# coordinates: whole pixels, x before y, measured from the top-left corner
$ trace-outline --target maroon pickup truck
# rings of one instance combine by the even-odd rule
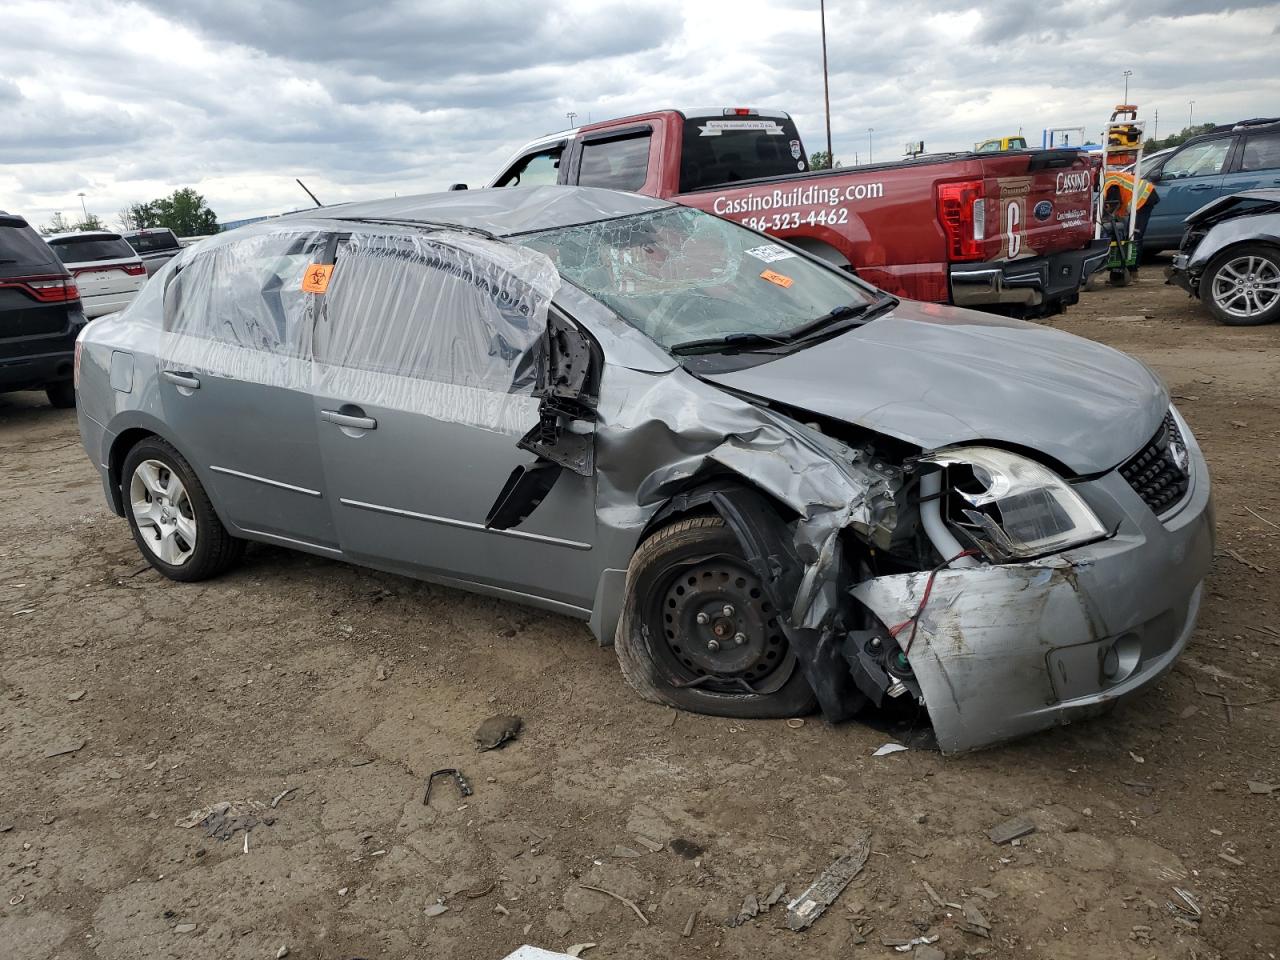
[[[585,126],[540,138],[519,150],[488,185],[494,187],[556,183],[598,186],[637,192],[708,211],[785,240],[898,296],[1025,315],[1052,312],[1077,301],[1079,288],[1106,258],[1105,241],[1093,241],[1092,202],[1095,171],[1089,158],[1075,150],[1025,150],[1002,153],[948,153],[842,169],[811,171],[794,122],[785,112],[741,108],[663,110]]]

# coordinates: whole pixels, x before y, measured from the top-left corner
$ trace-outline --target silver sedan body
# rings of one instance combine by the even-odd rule
[[[1099,712],[1167,672],[1189,639],[1212,554],[1210,483],[1205,460],[1163,386],[1140,362],[1105,347],[1035,325],[932,305],[897,302],[784,245],[662,201],[582,187],[459,192],[316,210],[231,232],[185,250],[153,277],[127,312],[94,322],[79,340],[79,416],[83,441],[114,510],[158,532],[168,503],[122,475],[130,448],[148,436],[167,440],[186,461],[234,538],[270,543],[518,601],[585,619],[600,642],[611,644],[628,604],[628,572],[638,547],[673,517],[718,512],[754,563],[818,705],[832,719],[906,694],[925,704],[943,751],[960,752]],[[626,251],[589,249],[617,236],[617,225],[678,213],[698,230],[738,232],[770,295],[789,295],[781,269],[845,289],[869,317],[802,348],[686,356],[623,313],[607,288],[661,233]],[[1058,510],[1077,511],[1094,532],[1037,553],[1015,536],[1012,500],[1000,512],[962,489],[968,462],[1040,478]],[[684,259],[665,259],[661,290],[676,290],[706,246],[681,248]],[[693,300],[724,288],[701,282]]]

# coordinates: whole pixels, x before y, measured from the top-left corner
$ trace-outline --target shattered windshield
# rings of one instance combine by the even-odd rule
[[[665,349],[725,337],[779,337],[848,308],[861,308],[871,304],[874,294],[844,277],[738,225],[687,207],[671,207],[638,215],[526,235],[520,242],[549,256],[564,278],[602,302]]]

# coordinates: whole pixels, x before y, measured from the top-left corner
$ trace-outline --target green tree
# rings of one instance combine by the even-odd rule
[[[64,216],[61,211],[56,211],[49,223],[44,225],[39,228],[39,232],[46,236],[58,233],[70,232],[74,227]]]
[[[87,214],[81,219],[72,225],[70,229],[78,231],[98,231],[106,229],[105,223],[95,214]]]
[[[832,166],[830,154],[826,151],[819,150],[811,153],[809,157],[809,166],[810,170],[815,170],[828,169]]]
[[[157,225],[157,215],[151,203],[133,203],[121,210],[117,216],[121,229],[127,232]]]
[[[1145,141],[1143,149],[1146,153],[1177,146],[1194,137],[1212,131],[1217,124],[1209,122],[1184,128],[1180,132],[1159,140],[1149,139]]]
[[[218,217],[207,205],[203,197],[191,188],[181,188],[169,196],[156,199],[145,205],[154,216],[154,222],[147,225],[167,227],[180,237],[204,235],[218,232]]]

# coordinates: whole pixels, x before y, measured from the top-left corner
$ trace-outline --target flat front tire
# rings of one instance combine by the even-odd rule
[[[771,603],[743,555],[736,536],[719,516],[690,518],[672,523],[647,538],[633,556],[627,573],[625,607],[614,645],[626,681],[646,699],[697,713],[740,718],[782,718],[812,713],[817,703],[777,621],[780,613]]]
[[[187,461],[168,442],[152,437],[140,441],[126,454],[121,473],[124,508],[133,536],[143,557],[163,575],[175,581],[192,582],[217,576],[233,565],[243,552],[244,541],[231,536],[217,516],[206,492]]]

